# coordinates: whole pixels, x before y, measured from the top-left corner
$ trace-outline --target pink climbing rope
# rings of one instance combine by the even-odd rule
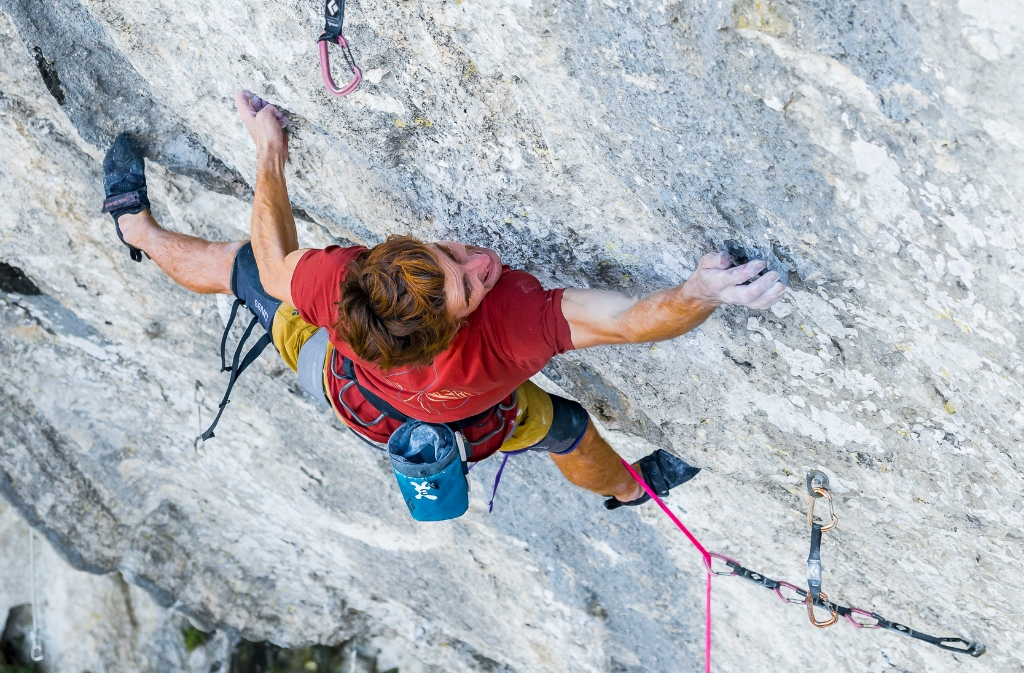
[[[619,459],[633,477],[645,491],[660,507],[672,521],[686,536],[694,547],[699,551],[703,558],[707,573],[706,592],[706,636],[705,641],[706,653],[705,660],[706,673],[711,673],[712,630],[711,611],[711,589],[712,573],[711,566],[712,562],[711,555],[695,537],[680,521],[661,499],[640,476],[632,466],[625,460]]]

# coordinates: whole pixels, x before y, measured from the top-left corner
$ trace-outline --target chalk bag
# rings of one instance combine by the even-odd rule
[[[468,510],[469,483],[466,476],[468,471],[464,445],[449,427],[410,420],[398,428],[390,437],[387,448],[390,460],[404,500],[413,518],[419,521],[438,521],[457,518]]]

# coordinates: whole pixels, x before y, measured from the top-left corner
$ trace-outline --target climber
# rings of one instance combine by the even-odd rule
[[[609,344],[643,343],[670,339],[694,329],[725,302],[763,310],[780,300],[786,288],[761,260],[731,267],[727,253],[706,254],[686,282],[636,299],[615,291],[580,289],[544,290],[533,275],[504,266],[495,251],[455,241],[425,243],[408,236],[394,236],[373,247],[300,249],[285,181],[287,117],[273,106],[245,91],[235,96],[238,112],[257,147],[257,172],[251,224],[251,242],[212,242],[163,229],[150,213],[141,152],[129,134],[119,135],[104,160],[105,211],[113,215],[118,236],[140,262],[143,252],[178,283],[195,292],[234,294],[252,310],[307,391],[328,399],[339,418],[362,439],[380,447],[407,418],[448,425],[464,435],[473,462],[498,452],[546,451],[569,482],[605,496],[608,509],[647,502],[650,498],[628,472],[578,403],[547,393],[528,380],[560,352]],[[660,449],[638,461],[636,468],[659,495],[693,477],[699,469]]]

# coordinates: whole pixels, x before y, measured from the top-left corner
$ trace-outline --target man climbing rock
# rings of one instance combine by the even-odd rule
[[[297,372],[306,392],[326,398],[342,421],[364,440],[380,447],[409,419],[447,425],[465,436],[469,461],[479,461],[497,452],[545,451],[570,482],[608,497],[607,508],[645,503],[649,498],[594,427],[585,410],[575,402],[546,393],[528,380],[560,352],[603,345],[652,342],[674,338],[698,326],[725,302],[762,310],[779,301],[786,289],[774,271],[758,276],[766,265],[758,260],[732,268],[727,253],[705,255],[687,282],[637,299],[615,291],[577,289],[544,290],[532,275],[503,266],[495,251],[455,241],[422,242],[407,236],[394,236],[372,248],[332,246],[322,250],[300,249],[284,177],[288,146],[283,112],[245,91],[236,96],[237,109],[257,148],[257,175],[251,225],[251,242],[211,242],[163,229],[149,213],[142,156],[131,136],[119,135],[104,161],[106,210],[114,217],[117,234],[139,262],[143,252],[176,281],[196,293],[231,293],[256,315],[286,363]],[[693,477],[698,470],[661,449],[637,462],[641,475],[659,495]]]

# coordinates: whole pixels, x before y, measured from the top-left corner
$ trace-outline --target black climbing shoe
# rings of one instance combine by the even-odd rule
[[[141,263],[143,252],[125,242],[123,235],[118,224],[118,217],[127,214],[135,214],[150,208],[147,192],[142,153],[135,139],[129,133],[122,133],[117,136],[104,158],[103,164],[105,199],[102,212],[110,213],[115,222],[115,230],[121,242],[129,248],[131,259]]]
[[[639,471],[641,476],[645,481],[660,498],[668,495],[670,490],[690,480],[699,472],[701,468],[693,467],[681,459],[666,451],[659,449],[639,461]],[[625,506],[638,506],[650,500],[650,496],[645,492],[641,498],[627,502],[622,502],[613,497],[605,501],[605,506],[609,511]]]

